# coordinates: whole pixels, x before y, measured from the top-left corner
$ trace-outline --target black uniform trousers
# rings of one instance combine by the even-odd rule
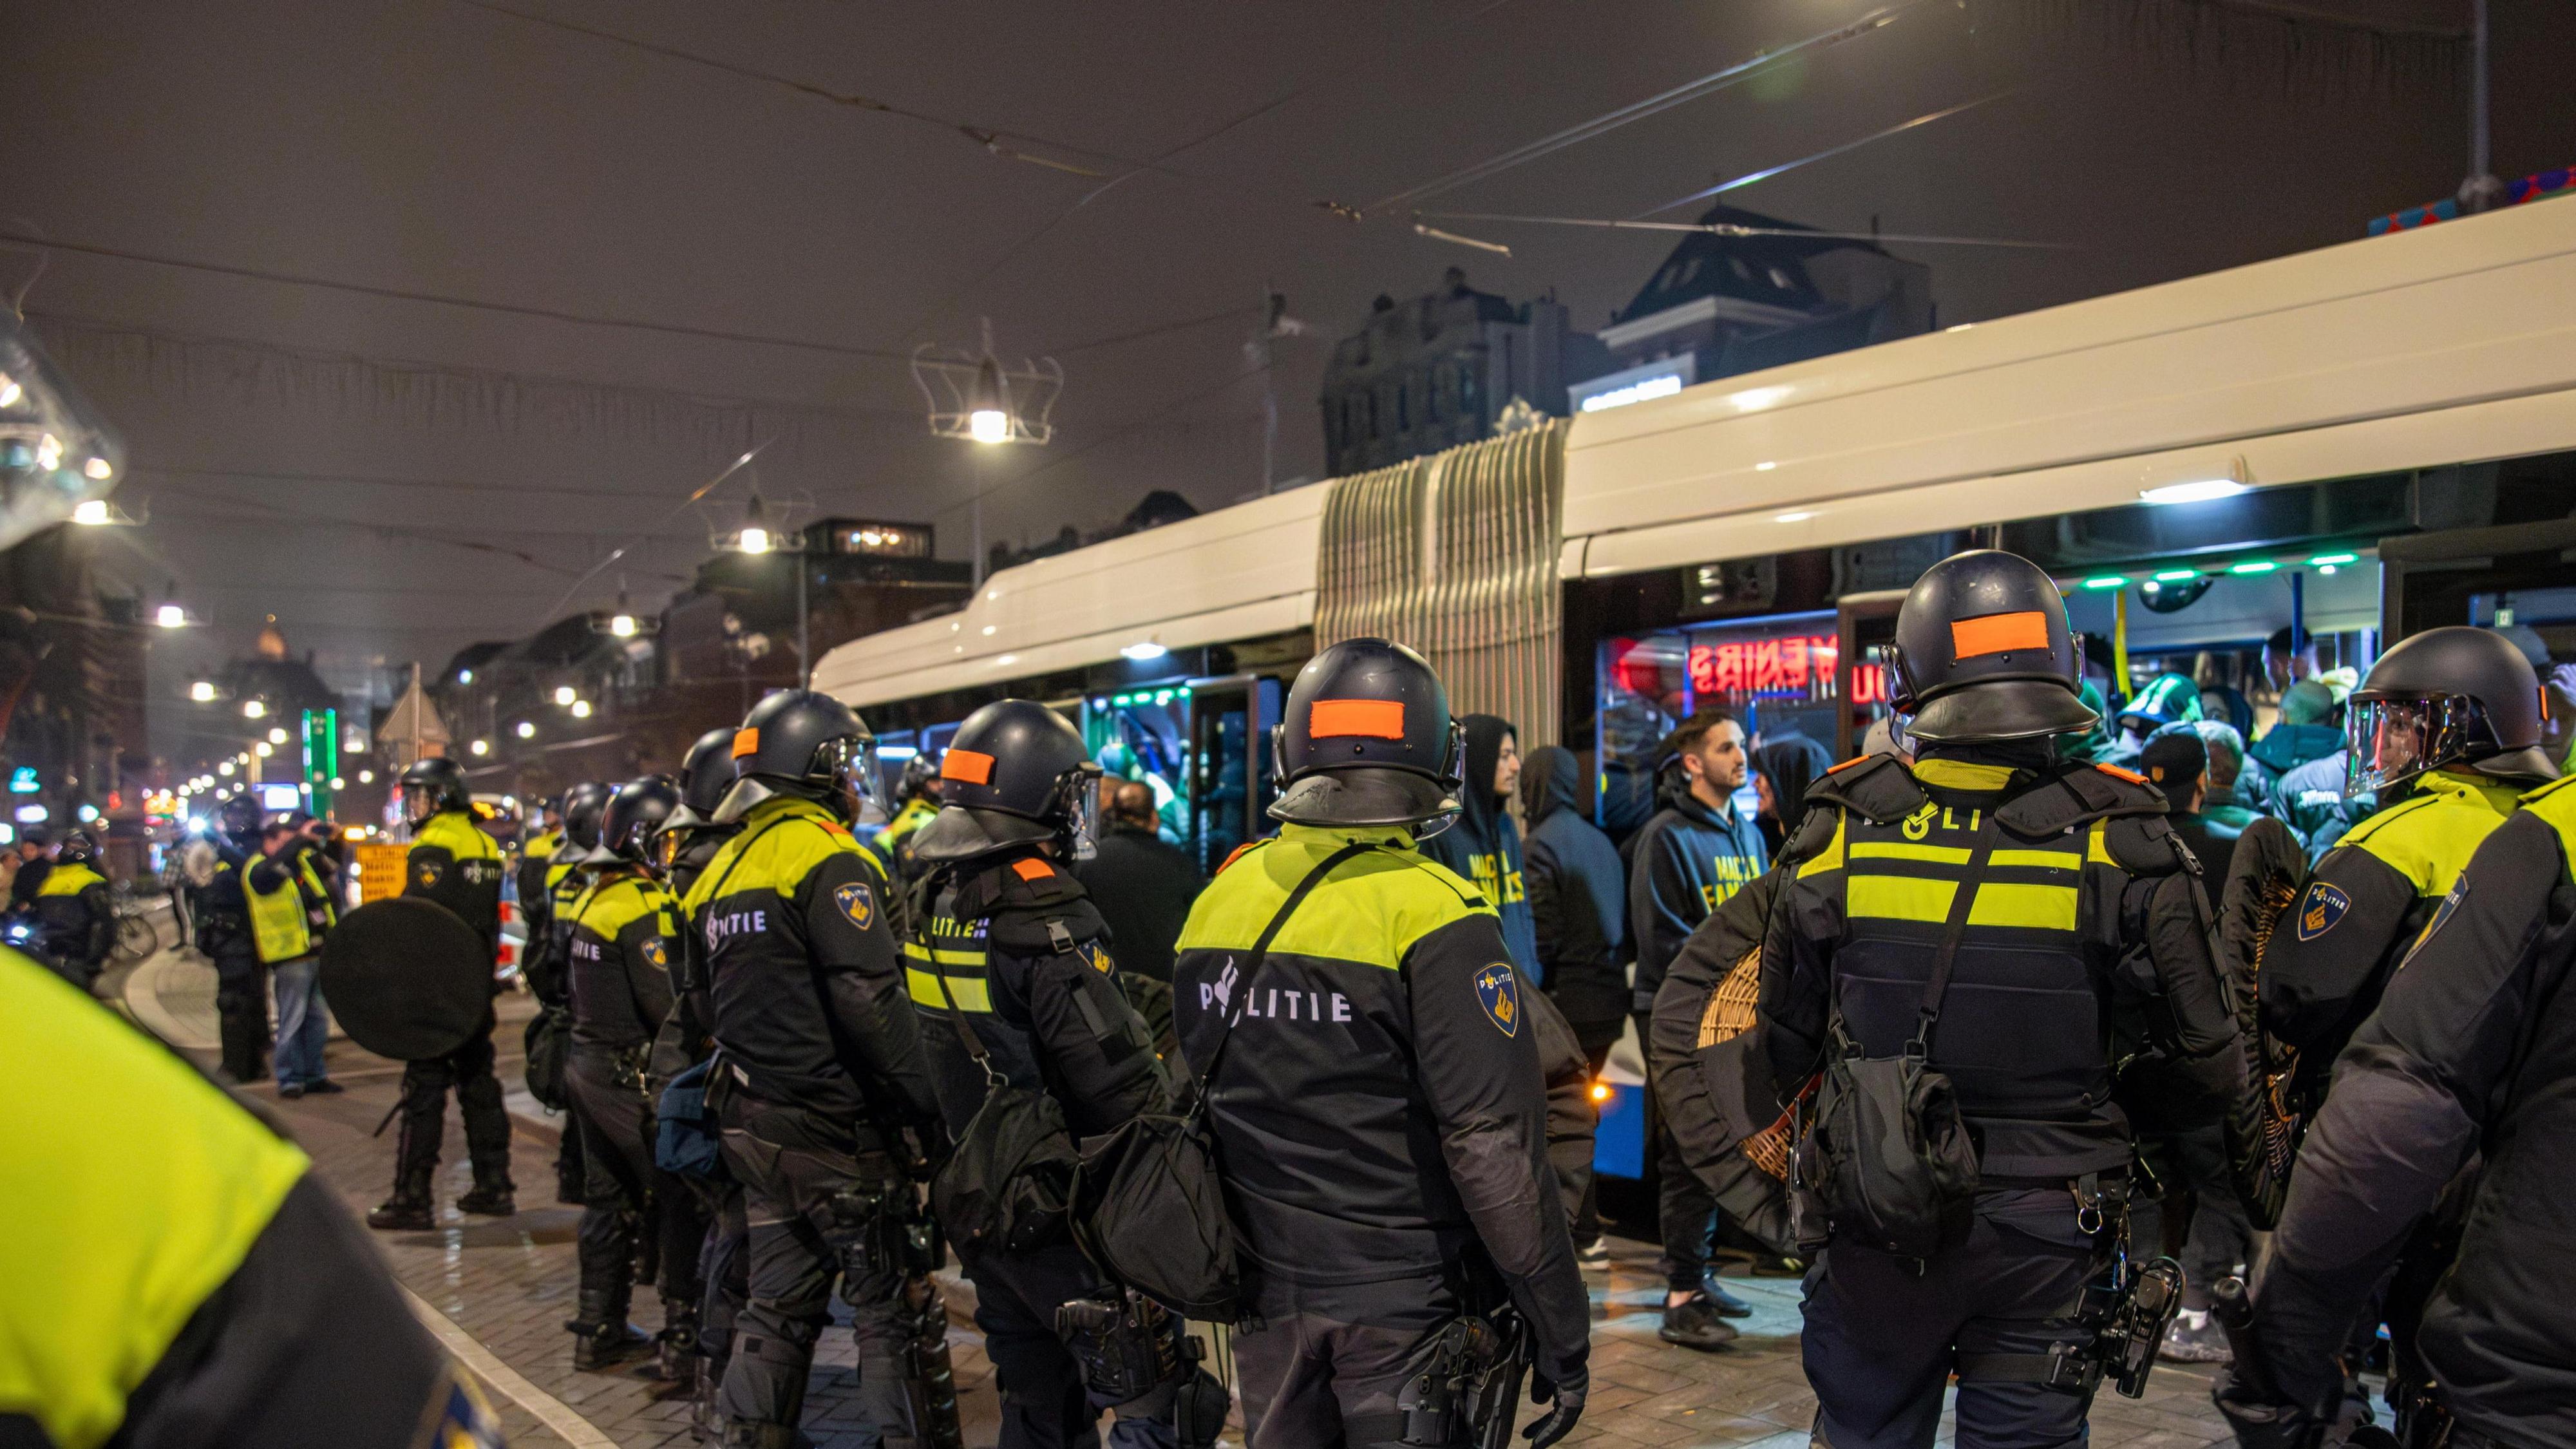
[[[959,1251],[961,1265],[977,1291],[975,1319],[996,1372],[1001,1398],[1000,1449],[1061,1449],[1098,1446],[1097,1419],[1106,1406],[1087,1395],[1082,1367],[1057,1332],[1057,1311],[1064,1303],[1098,1292],[1104,1281],[1086,1257],[1068,1242],[1027,1253]],[[1167,1419],[1120,1417],[1108,1441],[1121,1449],[1173,1449],[1177,1441]]]
[[[749,1233],[746,1216],[746,1195],[740,1184],[728,1179],[692,1184],[706,1230],[698,1251],[698,1280],[702,1286],[700,1343],[711,1385],[720,1386],[729,1362],[734,1334],[749,1295]]]
[[[494,1017],[490,1011],[466,1042],[445,1056],[410,1062],[405,1067],[397,1154],[396,1197],[428,1198],[430,1181],[440,1156],[447,1094],[452,1088],[458,1100],[476,1186],[489,1191],[510,1191],[509,1158],[510,1130],[502,1090],[495,1074]]]
[[[1433,1274],[1345,1286],[1298,1284],[1264,1274],[1253,1295],[1264,1326],[1235,1336],[1234,1354],[1249,1449],[1398,1449],[1404,1432],[1397,1396],[1427,1368],[1439,1335],[1462,1314],[1462,1304],[1444,1274]]]
[[[1803,1366],[1819,1401],[1816,1434],[1833,1449],[1928,1449],[1934,1445],[1945,1389],[1955,1361],[1977,1354],[2047,1354],[2054,1344],[2079,1341],[2077,1314],[2084,1286],[2103,1264],[2107,1243],[2081,1228],[2069,1186],[1981,1190],[1968,1239],[1959,1247],[1918,1263],[1839,1240],[1828,1245],[1806,1278]],[[2039,1383],[1984,1377],[1970,1369],[1962,1373],[1957,1398],[1957,1449],[2051,1449],[2084,1441],[2091,1395],[2054,1390]]]
[[[239,1083],[260,1081],[267,1076],[266,1053],[272,1039],[267,989],[267,973],[250,941],[245,938],[236,945],[220,945],[209,952],[217,973],[216,1003],[222,1068]]]
[[[800,1419],[815,1344],[829,1319],[829,1299],[837,1279],[841,1297],[853,1310],[859,1376],[857,1427],[899,1442],[913,1437],[898,1301],[905,1282],[899,1265],[869,1266],[864,1257],[865,1225],[840,1223],[831,1206],[836,1193],[909,1193],[910,1181],[889,1155],[876,1149],[861,1151],[852,1124],[833,1115],[765,1102],[736,1091],[721,1107],[725,1161],[742,1188],[748,1240],[748,1299],[736,1321],[734,1340],[717,1403],[724,1424],[794,1428]]]
[[[699,1256],[707,1225],[697,1199],[681,1181],[661,1172],[652,1159],[656,1119],[652,1106],[613,1048],[575,1043],[566,1070],[574,1123],[584,1142],[584,1209],[578,1235],[582,1323],[591,1328],[623,1324],[639,1234],[652,1234],[666,1328],[694,1328],[700,1291]]]

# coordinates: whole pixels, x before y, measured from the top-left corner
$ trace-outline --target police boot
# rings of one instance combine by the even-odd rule
[[[391,1231],[432,1229],[436,1225],[431,1189],[436,1163],[434,1139],[423,1151],[423,1134],[406,1109],[398,1130],[396,1175],[392,1197],[366,1215],[370,1228]]]
[[[585,1286],[579,1294],[580,1317],[564,1326],[575,1335],[574,1366],[579,1371],[604,1371],[646,1356],[653,1351],[654,1339],[627,1321],[625,1295]]]
[[[674,1397],[694,1393],[698,1376],[706,1361],[700,1351],[696,1304],[666,1299],[664,1303],[665,1325],[657,1337],[658,1357],[653,1376],[671,1387],[656,1397]]]
[[[514,1185],[511,1179],[506,1151],[498,1154],[476,1151],[471,1158],[476,1187],[459,1197],[457,1204],[460,1211],[471,1214],[491,1216],[509,1216],[515,1213]]]

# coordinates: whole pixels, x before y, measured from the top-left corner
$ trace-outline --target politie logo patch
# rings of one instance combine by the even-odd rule
[[[1077,958],[1096,971],[1106,976],[1114,971],[1114,961],[1109,953],[1097,941],[1080,943],[1076,948]]]
[[[2341,889],[2324,882],[2312,882],[2300,900],[2297,917],[2297,937],[2302,942],[2311,941],[2323,935],[2341,919],[2350,906],[2350,898]]]
[[[667,949],[664,942],[660,937],[646,939],[641,948],[641,954],[648,965],[659,970],[668,970]]]
[[[834,896],[835,904],[856,928],[864,931],[870,927],[875,919],[876,905],[871,888],[867,884],[854,882],[837,887]]]
[[[1507,1036],[1516,1035],[1519,1012],[1516,977],[1511,965],[1497,962],[1482,968],[1474,980],[1479,1003],[1489,1018]]]

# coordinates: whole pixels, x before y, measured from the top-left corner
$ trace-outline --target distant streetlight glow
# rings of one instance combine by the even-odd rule
[[[969,436],[978,443],[997,444],[1009,441],[1011,431],[1008,414],[997,408],[981,408],[969,413]]]
[[[287,742],[287,733],[282,728],[272,727],[269,731],[267,737],[269,743],[273,745],[281,745]]]
[[[740,551],[747,554],[764,554],[773,547],[772,536],[767,529],[756,526],[747,526],[740,531],[738,545]]]
[[[556,688],[553,695],[554,701],[558,706],[568,706],[574,703],[577,697],[577,691],[573,686],[563,685]]]
[[[191,684],[189,693],[192,701],[200,703],[213,702],[217,696],[216,686],[212,682],[200,680]]]
[[[232,760],[227,759],[219,764],[218,769],[219,774],[228,777],[236,773],[236,766]]]
[[[188,621],[184,607],[175,603],[163,603],[157,607],[155,619],[157,626],[166,629],[175,629],[185,627]]]
[[[273,747],[265,741],[254,744],[254,753],[260,758],[264,759],[270,757],[273,753]]]
[[[609,632],[614,636],[622,638],[632,637],[637,633],[638,625],[634,615],[621,613],[610,618]]]
[[[112,522],[108,505],[104,499],[89,499],[77,504],[70,519],[74,524],[84,526],[103,526]]]
[[[242,711],[245,718],[256,719],[264,717],[267,711],[264,703],[256,699],[245,701]]]
[[[489,741],[479,738],[472,741],[470,747],[470,752],[477,757],[486,756],[490,751]]]
[[[570,707],[570,712],[575,719],[587,719],[592,713],[592,705],[587,700],[575,700]]]
[[[517,723],[515,727],[515,734],[522,739],[529,739],[534,737],[536,733],[536,728],[532,722],[523,720]]]

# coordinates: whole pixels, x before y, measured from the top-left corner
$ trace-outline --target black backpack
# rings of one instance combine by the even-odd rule
[[[1805,1133],[1792,1155],[1792,1229],[1809,1248],[1840,1235],[1895,1256],[1923,1259],[1966,1240],[1980,1175],[1977,1150],[1949,1079],[1928,1066],[1928,1049],[1972,903],[1991,854],[1995,824],[1991,811],[1977,837],[1966,871],[1955,892],[1913,1036],[1896,1056],[1867,1057],[1846,1032],[1838,1004],[1831,1011],[1831,1043]]]
[[[1196,1081],[1196,1091],[1183,1114],[1143,1114],[1086,1143],[1074,1188],[1073,1215],[1079,1245],[1103,1274],[1193,1320],[1231,1324],[1247,1320],[1236,1233],[1225,1206],[1217,1142],[1205,1115],[1209,1089],[1271,942],[1312,889],[1340,864],[1376,847],[1356,841],[1330,854],[1298,883],[1250,949],[1240,973],[1243,994]]]

